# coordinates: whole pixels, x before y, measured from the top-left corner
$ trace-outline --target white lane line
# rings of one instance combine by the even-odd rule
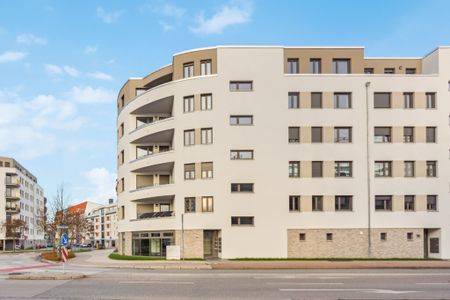
[[[345,283],[337,283],[333,282],[329,283],[325,282],[309,282],[311,283],[303,282],[268,282],[265,284],[270,285],[342,285]]]
[[[430,283],[416,283],[416,285],[450,285],[450,282],[440,282],[442,283],[437,282],[434,282]]]
[[[192,285],[195,283],[193,282],[182,282],[164,281],[120,281],[119,284],[165,284],[174,285],[172,284],[179,285]]]
[[[291,288],[287,289],[279,289],[280,291],[285,292],[322,292],[326,291],[331,292],[364,292],[368,293],[387,294],[401,294],[412,293],[416,293],[419,291],[397,291],[393,290],[373,289],[300,289]]]

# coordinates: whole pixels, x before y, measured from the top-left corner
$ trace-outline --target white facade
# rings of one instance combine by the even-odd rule
[[[117,236],[117,207],[116,203],[111,203],[107,205],[102,205],[94,209],[87,214],[87,219],[90,224],[91,229],[90,229],[88,238],[87,238],[86,242],[90,242],[94,246],[100,245],[107,248],[112,248],[116,246]]]
[[[117,121],[118,128],[124,123],[124,134],[118,141],[118,152],[124,151],[123,163],[118,168],[119,186],[124,178],[124,191],[118,193],[119,215],[118,232],[123,245],[119,251],[132,255],[134,245],[131,239],[131,233],[173,231],[176,236],[181,229],[181,215],[184,214],[184,230],[217,230],[221,243],[218,256],[225,258],[242,257],[289,257],[288,230],[335,229],[420,229],[427,238],[438,237],[438,253],[431,253],[428,246],[425,256],[450,259],[450,204],[449,193],[450,175],[449,156],[450,140],[449,127],[450,105],[450,48],[440,47],[421,60],[422,72],[413,75],[399,74],[366,74],[362,73],[342,74],[287,74],[284,69],[286,47],[217,47],[217,74],[173,80],[155,87],[129,100],[119,113]],[[419,107],[412,109],[396,108],[374,109],[374,95],[378,92],[401,93],[410,92],[420,94],[432,91],[436,96],[436,108]],[[343,144],[331,142],[315,143],[308,142],[288,143],[288,130],[289,126],[305,128],[300,130],[300,141],[310,127],[352,127],[352,142]],[[436,127],[436,142],[394,143],[375,143],[374,138],[374,127],[402,128],[406,126],[415,126],[417,135],[428,127]],[[384,178],[374,177],[374,161],[391,161],[395,172],[395,162],[415,161],[418,173],[423,161],[437,161],[437,177],[417,176],[410,178],[397,174]],[[305,207],[301,200],[312,195],[337,196],[352,195],[352,210],[346,211],[301,209],[298,213],[289,210],[289,195],[299,195],[301,208]],[[396,201],[405,195],[416,195],[416,199],[430,195],[437,195],[437,211],[424,210],[406,211],[394,203],[390,211],[375,210],[376,195],[389,195]],[[316,109],[302,106],[303,94],[311,92],[334,93],[351,92],[351,109],[326,108]],[[304,168],[314,161],[352,161],[352,176],[348,178],[323,177],[314,179]],[[207,144],[196,143],[191,146],[184,145],[184,130],[213,128],[213,143]],[[183,101],[187,95],[212,94],[212,109],[186,112]],[[185,180],[185,164],[196,163],[194,173],[202,162],[213,162],[213,178]],[[185,212],[185,197],[213,196],[213,212],[199,212],[197,199],[197,213]],[[137,158],[136,146],[146,144],[170,146],[167,151]],[[157,213],[159,208],[153,203],[168,203],[171,214],[159,218],[155,213],[148,218],[140,218],[140,208]],[[230,160],[230,150],[253,150],[253,160]],[[253,124],[248,126],[229,125],[232,115],[253,116]],[[230,91],[230,81],[252,81],[252,91]],[[231,183],[253,183],[254,191],[249,193],[235,193],[230,190]],[[137,116],[159,115],[167,118],[137,128]],[[253,216],[254,224],[250,226],[231,225],[232,216]],[[288,109],[288,92],[300,92],[300,109]],[[290,161],[300,161],[300,178],[288,178],[288,165]],[[145,174],[170,174],[169,184],[158,184],[158,177],[148,178]],[[146,187],[138,188],[137,175],[144,175],[142,181],[152,181]],[[171,242],[180,240],[176,237]]]

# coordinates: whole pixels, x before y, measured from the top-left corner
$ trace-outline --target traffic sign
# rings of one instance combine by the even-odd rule
[[[68,229],[68,226],[61,225],[57,225],[57,229]]]
[[[68,246],[69,240],[68,234],[63,234],[61,237],[61,246],[65,247]]]
[[[62,248],[61,246],[61,257],[64,263],[67,262],[68,258],[68,251],[67,247],[63,246]]]

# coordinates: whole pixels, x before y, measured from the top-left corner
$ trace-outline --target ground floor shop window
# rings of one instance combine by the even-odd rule
[[[174,244],[174,232],[140,232],[138,233],[133,233],[133,255],[138,256],[166,256],[166,247]]]

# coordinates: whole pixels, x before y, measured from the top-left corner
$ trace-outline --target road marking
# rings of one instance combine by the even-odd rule
[[[309,283],[305,282],[268,282],[265,284],[271,285],[275,285],[279,284],[284,285],[343,285],[344,283],[326,282],[313,282]]]
[[[0,269],[0,272],[11,272],[23,270],[34,269],[45,268],[54,267],[57,265],[51,264],[47,264],[45,265],[28,266],[20,267],[6,268]]]
[[[195,283],[193,282],[184,282],[158,281],[120,281],[119,284],[177,284],[175,285],[181,284],[188,285],[192,285]]]
[[[297,292],[295,291],[302,292],[322,292],[326,291],[333,292],[364,292],[368,293],[389,294],[399,294],[412,293],[416,293],[419,291],[399,291],[391,290],[371,289],[300,289],[290,288],[288,289],[279,289],[280,291],[287,292]]]
[[[449,285],[450,283],[450,282],[443,282],[441,283],[434,282],[430,283],[416,283],[416,285]]]

